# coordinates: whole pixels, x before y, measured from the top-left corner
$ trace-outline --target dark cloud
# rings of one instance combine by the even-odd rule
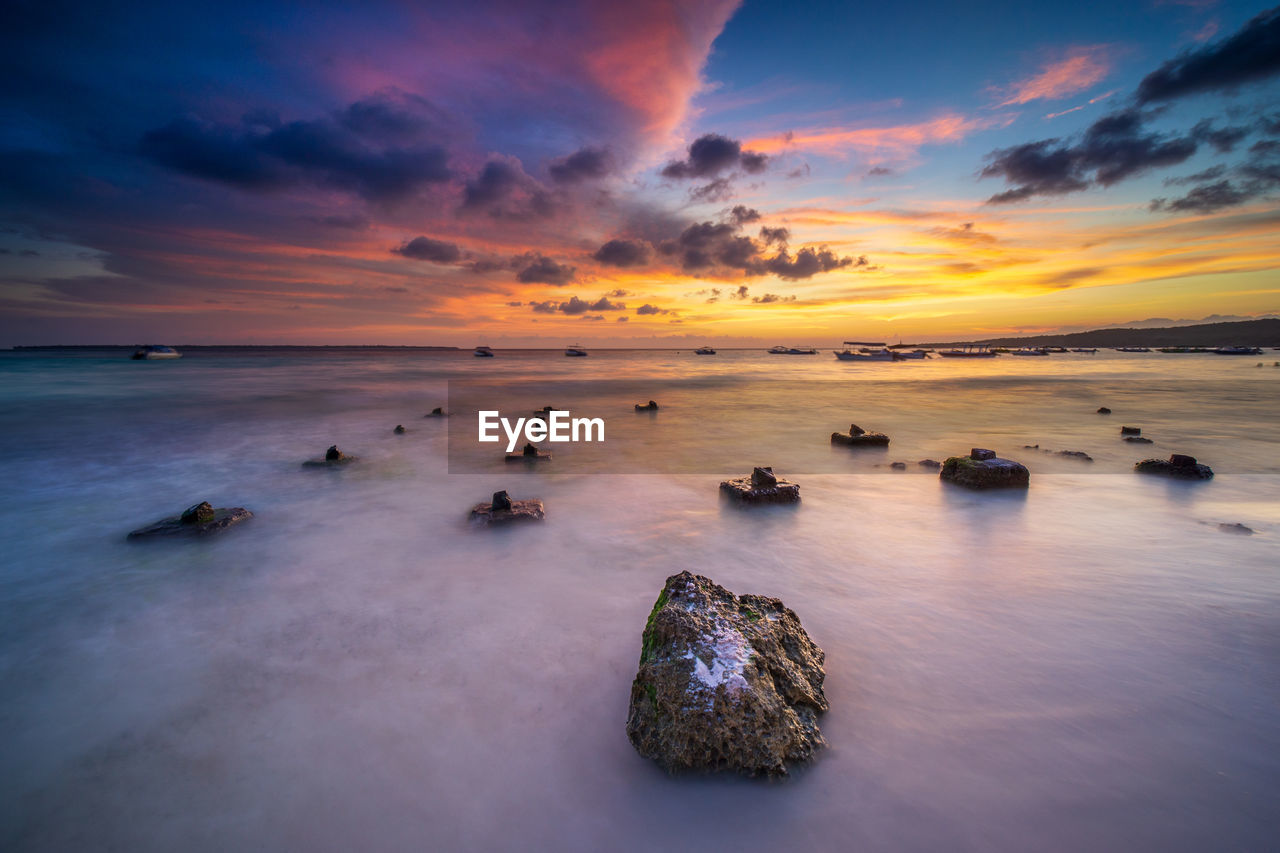
[[[616,322],[626,322],[630,319],[627,315],[623,315],[616,318]]]
[[[574,280],[575,268],[571,266],[560,264],[547,257],[535,253],[516,259],[519,266],[516,278],[521,283],[543,283],[559,286],[567,285]]]
[[[1280,73],[1280,6],[1259,14],[1233,35],[1168,61],[1144,78],[1137,89],[1136,99],[1139,104],[1162,102],[1200,93],[1232,90],[1242,85],[1262,80]]]
[[[790,230],[784,227],[771,228],[763,225],[760,230],[760,238],[765,245],[771,245],[775,244],[784,247],[786,246],[790,238]]]
[[[739,142],[717,134],[706,134],[693,142],[688,148],[688,157],[684,160],[671,161],[661,171],[662,176],[673,179],[713,178],[726,171],[740,168],[745,172],[753,174],[761,172],[767,167],[768,159],[764,154],[743,150]]]
[[[1199,122],[1192,128],[1191,136],[1198,141],[1206,142],[1220,153],[1230,153],[1254,129],[1249,127],[1228,127],[1215,129],[1211,119],[1206,119]]]
[[[671,312],[667,309],[663,309],[651,304],[646,303],[635,310],[637,315],[652,315],[667,314]]]
[[[890,176],[895,174],[894,170],[890,168],[881,166],[870,168],[866,174],[867,177],[881,177]]]
[[[595,302],[590,305],[592,311],[613,311],[626,310],[626,305],[622,303],[611,303],[607,296],[602,296]]]
[[[586,180],[606,177],[612,169],[612,158],[608,150],[587,147],[552,163],[548,168],[549,175],[555,183],[568,184],[578,183]]]
[[[352,110],[376,109],[358,101],[336,118],[282,123],[251,113],[237,125],[218,124],[189,117],[176,118],[168,124],[145,133],[138,146],[141,154],[155,163],[187,175],[248,190],[267,191],[305,182],[352,192],[372,201],[393,201],[413,195],[425,186],[444,182],[452,178],[444,146],[428,141],[401,141],[398,135],[367,116],[362,120],[351,119]],[[392,106],[384,104],[375,108],[383,113],[385,122],[392,122]]]
[[[490,160],[474,178],[465,183],[461,212],[484,212],[496,218],[515,220],[531,220],[549,217],[555,212],[551,194],[526,174],[514,158]]]
[[[651,251],[647,243],[637,240],[612,239],[602,245],[591,257],[603,265],[625,268],[642,266],[650,259]]]
[[[856,259],[849,257],[839,257],[824,247],[816,250],[809,248],[800,249],[793,259],[784,248],[777,255],[763,262],[763,269],[784,279],[793,280],[809,278],[816,274],[850,266],[867,266],[868,262],[865,256],[861,256]]]
[[[582,299],[575,295],[566,301],[529,302],[529,306],[536,313],[544,313],[548,314],[561,313],[573,316],[585,315],[590,311],[594,312],[607,311],[621,311],[626,310],[626,305],[610,302],[607,297],[601,297],[593,302]]]
[[[390,251],[408,258],[446,264],[456,263],[462,256],[462,252],[456,244],[437,240],[423,236],[417,236]]]
[[[630,292],[623,289],[615,289],[606,294],[608,297],[619,298],[626,297],[632,295]]]
[[[510,301],[505,304],[509,307],[522,307],[524,303],[520,301]]]
[[[988,199],[995,204],[1017,201],[1040,195],[1059,195],[1081,190],[1093,185],[1107,187],[1151,169],[1176,165],[1190,158],[1198,149],[1194,138],[1148,132],[1144,126],[1144,116],[1138,110],[1126,110],[1102,117],[1089,127],[1078,143],[1066,144],[1057,139],[1044,140],[995,151],[988,155],[989,164],[981,171],[981,177],[1002,177],[1015,187]]]
[[[1183,177],[1166,178],[1162,183],[1166,186],[1181,186],[1202,183],[1216,180],[1224,176],[1227,171],[1227,166],[1219,164],[1197,173]]]
[[[791,302],[796,301],[796,296],[781,296],[771,293],[767,293],[758,297],[753,297],[751,301],[758,304],[765,304],[781,302]]]
[[[752,223],[760,220],[762,217],[758,210],[741,205],[735,205],[728,213],[728,218],[736,224],[741,225]]]
[[[1208,213],[1227,207],[1235,206],[1243,203],[1252,197],[1248,192],[1227,180],[1217,182],[1196,187],[1189,191],[1186,196],[1170,201],[1163,199],[1154,199],[1150,206],[1152,210],[1185,211]]]
[[[801,279],[843,267],[868,265],[865,258],[839,257],[825,247],[801,249],[794,257],[787,251],[784,238],[791,236],[786,229],[761,229],[762,242],[741,234],[742,226],[735,221],[717,223],[708,221],[688,225],[676,239],[664,241],[657,247],[660,253],[676,262],[684,272],[758,276],[772,274],[788,279]],[[764,253],[771,243],[780,247],[775,255],[769,256]],[[744,214],[731,212],[731,218],[736,219]]]
[[[734,194],[731,179],[727,177],[722,177],[702,186],[694,187],[689,190],[689,197],[692,202],[699,203],[706,203],[725,202],[732,198]]]
[[[743,300],[747,298],[749,291],[747,285],[742,285],[730,293],[730,299]]]

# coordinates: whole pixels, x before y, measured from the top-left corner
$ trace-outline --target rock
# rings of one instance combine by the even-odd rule
[[[334,445],[327,449],[324,458],[308,460],[302,463],[303,467],[332,467],[345,465],[357,461],[358,457],[349,455],[343,453]]]
[[[542,451],[535,445],[531,443],[526,443],[520,453],[510,453],[505,456],[507,462],[533,462],[541,460],[550,460],[552,456],[551,452]]]
[[[831,443],[854,447],[887,447],[891,439],[885,434],[867,432],[855,424],[851,424],[848,433],[831,433]]]
[[[655,401],[651,400],[646,404],[635,404],[635,411],[639,412],[648,411],[656,411],[660,408]]]
[[[253,517],[253,513],[243,507],[223,508],[214,508],[207,502],[202,502],[185,510],[179,515],[163,519],[145,527],[134,530],[126,536],[131,540],[180,536],[198,536],[222,531],[233,525]]]
[[[668,771],[734,771],[750,776],[786,776],[793,765],[808,760],[825,743],[818,726],[818,715],[829,707],[823,691],[825,653],[808,636],[796,615],[778,599],[755,595],[737,596],[703,576],[684,571],[668,578],[644,628],[638,671],[632,685],[626,729],[629,740],[641,755],[654,760]]]
[[[925,459],[919,461],[917,464],[922,467],[930,469],[937,469],[941,468],[942,463],[932,459]]]
[[[1206,480],[1213,477],[1213,472],[1209,466],[1198,463],[1194,457],[1178,454],[1172,454],[1168,460],[1151,459],[1143,460],[1135,464],[1135,470],[1141,473],[1156,474],[1181,479]]]
[[[1040,449],[1040,446],[1037,444],[1033,445],[1025,445],[1024,444],[1023,449]],[[993,455],[994,457],[994,452]]]
[[[1057,452],[1057,455],[1064,457],[1073,458],[1088,462],[1094,462],[1093,458],[1087,453],[1080,451],[1075,451],[1063,450]]]
[[[470,512],[470,524],[478,527],[501,526],[519,522],[543,521],[545,517],[543,502],[536,499],[512,500],[506,491],[494,492],[490,502],[476,505]]]
[[[777,478],[773,473],[771,467],[756,467],[751,476],[725,481],[720,484],[720,490],[731,498],[746,504],[793,503],[799,501],[799,485]]]
[[[396,434],[401,435],[406,433],[406,428],[402,425],[397,425],[393,431]]]
[[[1223,532],[1241,535],[1253,535],[1256,531],[1241,523],[1227,524],[1229,523],[1220,523],[1217,528]]]
[[[950,457],[943,463],[939,478],[967,488],[978,490],[996,488],[1027,488],[1029,484],[1029,470],[1018,462],[996,457],[993,451],[975,448],[969,457]]]
[[[1112,410],[1109,408],[1104,406],[1097,409],[1097,414],[1111,414]]]
[[[431,412],[424,416],[425,418],[436,417],[447,417],[448,413],[443,410],[442,407],[435,407]]]
[[[1131,435],[1136,436],[1141,435],[1141,428],[1122,426],[1119,433],[1123,436]]]
[[[1128,443],[1147,444],[1155,443],[1151,439],[1140,436],[1126,436],[1123,440]]]
[[[897,461],[891,463],[889,467],[894,470],[905,470],[907,466],[905,462]]]

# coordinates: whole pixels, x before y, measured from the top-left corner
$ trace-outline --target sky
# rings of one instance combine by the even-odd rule
[[[0,51],[0,344],[340,344],[528,346],[825,345],[845,340],[946,340],[1275,315],[1280,299],[1280,7],[1209,0],[861,4],[704,0],[400,2],[141,2],[105,4],[10,2]]]

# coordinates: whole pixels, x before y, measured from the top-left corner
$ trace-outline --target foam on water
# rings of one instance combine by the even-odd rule
[[[749,354],[594,353],[591,359],[502,354],[492,362],[461,355],[234,355],[135,365],[111,359],[0,356],[6,484],[0,500],[0,847],[7,849],[772,849],[1263,849],[1280,831],[1273,795],[1280,785],[1280,522],[1276,376],[1218,356],[1118,356],[859,366]],[[632,751],[623,728],[645,620],[665,577],[684,568],[709,576],[732,591],[781,597],[826,653],[826,748],[816,764],[782,785],[723,778],[669,778]],[[554,467],[447,474],[444,424],[420,416],[444,401],[446,379],[499,375],[527,381],[537,407],[573,392],[604,409],[619,404],[618,452],[638,461],[698,434],[723,438],[730,421],[741,461],[733,470],[639,476],[557,473]],[[943,486],[934,472],[888,473],[887,460],[939,457],[987,445],[1033,469],[1026,494],[975,494]],[[256,518],[224,536],[203,542],[126,544],[124,533],[200,500],[254,509]],[[717,481],[768,463],[801,483],[802,505],[747,513],[719,501]],[[465,510],[498,489],[546,501],[547,523],[518,530],[470,531]],[[1127,469],[1137,457],[1187,450],[1220,472],[1203,485],[1142,478]],[[854,421],[894,436],[888,454],[832,456],[825,435]],[[663,382],[659,417],[634,416],[598,382],[610,378]],[[305,471],[298,464],[334,442],[363,462],[340,471]],[[778,397],[777,378],[832,380],[802,401]],[[1120,422],[1140,424],[1158,445],[1133,449],[1115,438]],[[1093,465],[1020,448],[1024,443],[1089,451]],[[1220,523],[1246,523],[1256,536],[1223,535]]]

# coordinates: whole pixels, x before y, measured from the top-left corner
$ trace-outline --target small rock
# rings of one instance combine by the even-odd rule
[[[1217,528],[1222,532],[1243,535],[1252,535],[1256,532],[1251,528],[1241,523],[1227,524],[1229,523],[1220,523]]]
[[[1156,474],[1181,479],[1206,480],[1213,477],[1213,472],[1209,466],[1200,463],[1193,457],[1180,454],[1172,454],[1168,460],[1151,459],[1143,460],[1135,464],[1135,470],[1141,473]]]
[[[1152,439],[1140,436],[1128,436],[1123,439],[1127,443],[1146,444],[1150,444],[1154,443]]]
[[[626,729],[628,738],[639,754],[654,760],[668,771],[732,771],[747,775],[786,776],[793,765],[808,759],[825,743],[818,726],[818,715],[830,707],[823,691],[825,654],[808,636],[796,615],[778,599],[755,595],[737,596],[707,578],[685,571],[668,578],[645,625],[638,671],[632,685]]]
[[[1136,436],[1141,435],[1141,428],[1125,426],[1122,426],[1119,433],[1123,436],[1129,435]]]
[[[1023,448],[1026,449],[1038,449],[1041,447],[1037,444],[1033,445],[1024,445]]]
[[[517,522],[543,521],[545,517],[543,502],[536,499],[512,500],[506,491],[494,492],[490,502],[476,505],[470,512],[470,521],[473,526],[482,527],[507,525]]]
[[[520,453],[510,453],[505,456],[507,462],[529,462],[543,460],[550,460],[553,454],[541,450],[535,445],[531,443],[526,443]]]
[[[656,411],[660,408],[655,401],[651,400],[646,404],[635,404],[635,411],[639,412],[648,411]]]
[[[756,467],[751,476],[724,481],[720,485],[720,490],[729,497],[741,503],[748,504],[792,503],[800,500],[798,485],[776,477],[773,473],[771,467]]]
[[[1075,451],[1063,450],[1057,452],[1057,455],[1065,457],[1078,459],[1082,461],[1093,462],[1093,458],[1087,453],[1080,451]]]
[[[940,479],[968,488],[978,490],[997,488],[1027,488],[1029,484],[1029,470],[1018,462],[996,457],[993,451],[975,448],[969,457],[950,457],[943,463],[940,473]]]
[[[340,451],[335,444],[327,450],[323,458],[308,460],[302,463],[303,467],[332,467],[345,465],[357,461],[358,457],[345,454]]]
[[[447,413],[440,407],[435,407],[431,412],[423,416],[427,418],[434,417],[447,417]]]
[[[930,459],[919,460],[917,464],[922,467],[930,469],[938,469],[941,467],[942,463],[936,460]]]
[[[401,435],[406,433],[406,428],[402,425],[398,425],[394,428],[393,433]]]
[[[831,443],[854,447],[887,447],[891,440],[887,435],[879,433],[869,433],[855,424],[851,424],[848,433],[831,433]]]
[[[1112,410],[1109,408],[1104,406],[1097,409],[1097,414],[1111,414]]]
[[[899,461],[895,461],[890,464],[890,468],[894,470],[905,470],[907,466],[905,462]]]
[[[129,533],[127,538],[132,540],[178,536],[198,536],[222,531],[236,524],[253,517],[253,513],[243,507],[221,508],[215,509],[207,502],[201,502],[185,510],[179,515],[166,518],[145,527],[137,529]]]

